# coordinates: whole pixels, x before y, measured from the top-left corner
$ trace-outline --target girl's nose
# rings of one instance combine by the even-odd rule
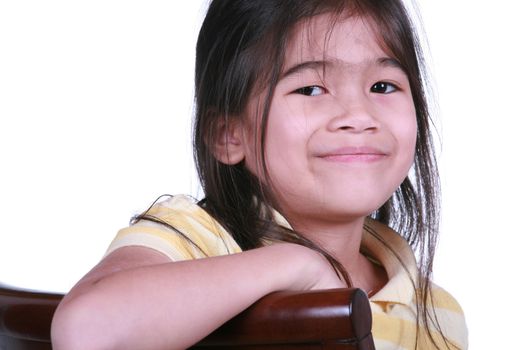
[[[332,117],[329,121],[327,126],[329,131],[336,132],[341,131],[354,133],[369,132],[376,131],[379,127],[379,122],[374,116],[371,108],[364,103],[353,103],[349,104],[341,105],[337,112]]]

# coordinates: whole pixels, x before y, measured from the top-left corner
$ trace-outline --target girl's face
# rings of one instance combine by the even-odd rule
[[[296,229],[347,222],[368,215],[385,203],[407,175],[414,158],[417,128],[416,114],[407,77],[396,61],[388,56],[378,44],[371,25],[361,18],[351,18],[332,24],[328,15],[320,15],[297,28],[287,49],[283,73],[276,87],[268,118],[265,154],[270,181],[264,180],[271,188],[284,215]],[[260,108],[259,100],[254,97],[242,134],[245,165],[260,178],[264,176],[253,140],[256,110]]]

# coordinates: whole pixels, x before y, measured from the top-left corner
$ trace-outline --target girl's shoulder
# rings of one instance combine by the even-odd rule
[[[172,195],[160,197],[162,200],[157,200],[145,213],[156,217],[168,220],[175,218],[193,217],[206,220],[210,220],[212,218],[197,204],[197,200],[188,195],[182,194]]]
[[[452,294],[440,286],[433,282],[432,283],[432,292],[429,301],[433,315],[437,320],[442,334],[460,349],[468,349],[468,330],[464,312],[460,304]]]
[[[191,197],[186,195],[174,195],[156,203],[129,226],[120,230],[108,249],[106,255],[123,246],[145,246],[156,250],[166,255],[172,260],[186,260],[234,253],[242,251],[228,232]]]
[[[447,310],[453,312],[460,314],[464,314],[463,310],[460,304],[456,298],[449,292],[437,284],[432,281],[432,302],[436,308]]]

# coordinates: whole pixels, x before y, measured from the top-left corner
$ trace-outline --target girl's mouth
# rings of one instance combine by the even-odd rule
[[[372,162],[377,161],[383,159],[388,156],[388,153],[384,151],[374,147],[364,146],[352,146],[350,147],[343,147],[330,150],[320,153],[318,157],[328,161],[341,162]]]

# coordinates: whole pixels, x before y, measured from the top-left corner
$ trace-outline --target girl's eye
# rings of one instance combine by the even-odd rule
[[[398,88],[393,84],[385,82],[376,82],[371,88],[371,92],[375,93],[388,94],[394,92],[398,90]]]
[[[307,96],[318,96],[324,93],[325,93],[325,89],[323,87],[317,86],[305,86],[307,87],[303,87],[296,90],[293,92]]]

